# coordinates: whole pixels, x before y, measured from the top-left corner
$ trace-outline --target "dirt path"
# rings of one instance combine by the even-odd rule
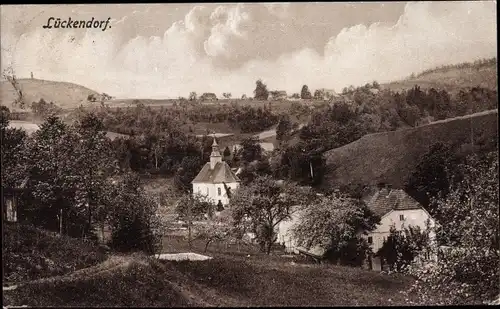
[[[260,140],[276,136],[276,129],[269,129],[271,130],[267,130],[254,135],[254,137]],[[299,124],[298,128],[291,133],[293,133],[301,129],[301,128],[306,124],[303,123]]]

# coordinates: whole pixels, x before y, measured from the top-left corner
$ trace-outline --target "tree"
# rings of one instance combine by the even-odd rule
[[[9,128],[10,112],[8,108],[4,106],[1,106],[1,120],[0,124],[1,142],[2,145],[1,150],[1,161],[2,165],[1,182],[3,188],[10,187],[12,188],[20,185],[25,176],[23,170],[24,166],[25,148],[28,137],[25,130],[14,128]]]
[[[314,95],[314,99],[319,100],[323,99],[325,96],[325,92],[323,90],[317,89],[316,91],[315,89]]]
[[[26,215],[37,225],[53,231],[60,231],[58,216],[62,213],[66,216],[63,232],[72,233],[68,227],[72,219],[77,221],[82,209],[78,207],[72,207],[75,203],[76,179],[70,179],[68,172],[74,170],[72,166],[75,161],[73,149],[76,143],[76,137],[63,122],[56,117],[49,117],[27,143],[27,148],[25,160],[25,173],[30,189],[29,196],[25,197],[26,201],[34,210]],[[73,218],[68,218],[73,213]],[[74,209],[80,210],[75,212]]]
[[[223,93],[223,97],[227,99],[230,99],[232,96],[232,94],[230,93]]]
[[[276,234],[275,230],[280,222],[290,218],[292,207],[307,204],[309,195],[294,184],[289,182],[280,183],[268,176],[263,176],[255,179],[252,183],[247,186],[240,186],[231,200],[230,204],[235,222],[241,228],[254,233],[257,241],[264,252],[270,254],[272,246],[276,239]]]
[[[276,129],[276,139],[281,142],[281,141],[285,141],[290,134],[292,130],[292,124],[288,115],[282,115],[278,123],[278,125]]]
[[[228,146],[226,146],[223,152],[223,157],[225,161],[229,161],[229,160],[231,156],[231,152]]]
[[[242,100],[246,100],[247,99],[247,95],[245,94],[244,93],[241,97]]]
[[[201,169],[204,164],[199,156],[187,156],[182,159],[181,163],[174,176],[174,182],[177,188],[183,192],[190,192],[191,188],[191,182],[196,176]]]
[[[3,75],[6,80],[11,84],[14,89],[16,93],[16,97],[12,105],[14,106],[18,106],[22,109],[26,108],[25,107],[25,102],[23,94],[19,83],[17,80],[13,70],[11,66],[3,70]]]
[[[309,248],[320,246],[326,250],[325,256],[334,262],[347,265],[361,265],[370,249],[366,241],[361,235],[367,231],[372,230],[380,220],[364,203],[359,200],[347,197],[339,193],[335,193],[329,196],[322,197],[303,210],[300,222],[293,229],[293,233],[297,240],[299,245]]]
[[[431,200],[440,196],[444,197],[448,194],[449,186],[449,178],[454,174],[453,167],[460,161],[458,157],[451,146],[441,143],[435,143],[429,148],[428,152],[424,154],[416,166],[413,172],[406,181],[405,186],[405,191],[407,192],[420,203],[429,211],[434,214],[432,207]]]
[[[108,212],[112,230],[112,239],[111,246],[116,250],[125,252],[142,251],[148,254],[156,253],[160,243],[161,234],[155,232],[155,228],[158,223],[156,215],[157,205],[141,186],[139,177],[135,174],[126,174],[122,179],[114,183],[110,188]]]
[[[474,304],[479,304],[497,297],[500,291],[498,280],[500,276],[500,270],[498,266],[500,261],[500,252],[499,248],[500,236],[498,204],[498,192],[499,188],[498,175],[498,152],[492,152],[482,158],[476,155],[468,157],[466,162],[459,166],[461,177],[452,181],[451,189],[447,196],[433,201],[441,218],[437,230],[437,240],[441,246],[438,252],[438,260],[423,267],[415,267],[410,269],[409,273],[418,279],[409,293],[417,295],[419,304],[453,305]]]
[[[196,92],[190,92],[188,99],[189,101],[193,101],[197,100],[197,96]]]
[[[243,162],[248,163],[252,162],[256,160],[260,160],[262,157],[262,148],[259,143],[257,139],[253,137],[249,137],[247,138],[242,140],[241,143],[241,147],[238,152],[238,156],[240,157]]]
[[[254,91],[254,98],[258,100],[267,100],[269,96],[269,92],[266,85],[259,79],[256,83],[256,87]]]
[[[297,93],[293,93],[291,97],[291,98],[296,99],[300,99],[300,95]]]
[[[302,141],[295,145],[285,147],[281,153],[281,177],[285,177],[291,180],[300,182],[301,184],[315,186],[319,185],[323,182],[326,160],[323,154],[323,149],[320,143],[320,140],[316,138],[311,138],[308,142]]]
[[[380,89],[380,85],[377,81],[373,81],[372,86],[372,88],[376,89]]]
[[[215,209],[214,205],[210,202],[206,196],[197,193],[193,194],[184,194],[178,202],[176,208],[176,212],[181,220],[200,220],[204,219],[204,216],[207,215],[210,217],[214,213]]]
[[[76,132],[80,138],[79,142],[73,150],[78,158],[75,164],[81,168],[75,170],[73,176],[79,175],[82,178],[80,184],[83,198],[87,207],[88,223],[90,229],[94,217],[94,212],[103,205],[103,199],[105,194],[103,191],[104,184],[108,176],[114,174],[116,163],[112,156],[112,151],[109,141],[106,136],[103,123],[95,113],[89,113],[80,118],[75,126]]]
[[[400,271],[412,264],[417,256],[425,249],[432,245],[430,237],[429,238],[430,227],[423,230],[418,226],[408,226],[402,231],[396,231],[393,225],[390,229],[390,234],[384,242],[382,246],[376,254],[382,258],[389,266],[392,270]]]
[[[96,102],[97,98],[96,98],[95,94],[89,94],[87,98],[87,101],[92,102]]]
[[[303,85],[302,90],[301,88],[301,93],[300,95],[301,99],[310,99],[312,98],[311,93],[309,90],[307,85]]]
[[[208,219],[204,224],[196,225],[194,233],[194,239],[200,239],[205,241],[204,253],[208,250],[209,245],[215,241],[231,241],[229,240],[238,241],[236,235],[230,208],[220,212],[216,217],[212,219]]]
[[[6,106],[2,105],[1,107],[0,105],[0,129],[5,129],[9,126],[10,120],[10,111]]]
[[[62,109],[60,108],[52,102],[48,103],[42,98],[37,102],[33,102],[31,106],[31,108],[33,112],[37,117],[46,118],[46,117],[51,115],[55,115],[61,111]]]
[[[113,172],[113,163],[108,141],[103,132],[99,131],[100,123],[98,119],[91,115],[83,118],[76,126],[69,126],[65,124],[58,118],[52,116],[48,118],[26,143],[26,151],[23,157],[24,165],[24,176],[27,180],[28,190],[23,198],[23,202],[31,211],[26,215],[36,224],[48,229],[62,232],[77,237],[92,236],[92,223],[98,223],[105,193],[105,181]]]

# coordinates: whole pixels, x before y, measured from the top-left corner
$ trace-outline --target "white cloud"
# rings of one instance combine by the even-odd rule
[[[173,24],[160,36],[138,36],[130,40],[121,31],[119,24],[128,25],[127,18],[115,22],[112,29],[105,31],[93,29],[55,29],[48,31],[39,27],[17,39],[2,22],[1,37],[1,66],[12,65],[18,76],[28,76],[31,71],[41,78],[73,82],[120,97],[149,97],[153,98],[187,96],[190,91],[215,93],[232,92],[235,98],[243,94],[251,95],[257,79],[262,78],[270,89],[283,89],[290,93],[299,92],[302,85],[307,84],[311,90],[323,87],[339,89],[350,84],[359,85],[373,80],[384,81],[398,79],[437,65],[467,61],[496,55],[496,14],[494,2],[453,2],[444,4],[426,3],[408,3],[399,20],[394,24],[355,25],[343,29],[325,42],[323,54],[306,46],[298,50],[286,52],[277,57],[263,57],[265,51],[279,48],[282,42],[278,36],[284,33],[279,28],[273,33],[270,26],[278,22],[289,29],[294,21],[288,14],[289,5],[245,5],[220,6],[212,9],[202,6],[195,7],[180,21]],[[244,64],[239,67],[223,66],[219,64],[239,60]],[[300,35],[290,29],[288,35]],[[300,42],[301,37],[290,37]]]
[[[243,9],[243,5],[239,4],[234,7],[230,8],[222,6],[217,7],[211,15],[210,19],[212,22],[212,26],[210,35],[204,43],[204,48],[208,56],[216,57],[221,55],[229,58],[232,54],[231,46],[229,46],[229,42],[237,39],[244,40],[252,39],[247,37],[247,32],[240,29],[241,25],[249,20],[249,15]]]

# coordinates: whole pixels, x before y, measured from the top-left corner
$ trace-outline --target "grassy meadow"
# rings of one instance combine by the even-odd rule
[[[48,272],[30,277],[32,281],[21,284],[14,290],[4,291],[3,299],[4,305],[51,306],[123,306],[172,307],[223,306],[247,307],[252,306],[354,306],[403,305],[407,302],[401,291],[406,289],[412,282],[411,278],[382,274],[361,269],[327,264],[316,264],[301,257],[285,255],[278,247],[269,257],[250,246],[235,248],[222,243],[211,245],[206,254],[214,258],[207,261],[162,261],[140,254],[111,254],[97,258],[87,258],[90,251],[93,257],[99,251],[90,248],[79,240],[71,240],[31,229],[27,232],[18,232],[21,239],[5,238],[11,261],[22,252],[34,269],[38,263],[34,256],[50,256],[57,266],[78,260],[83,263],[65,272]],[[185,252],[189,250],[186,240],[178,237],[165,238],[165,252]],[[194,242],[191,251],[203,253],[204,242]],[[37,233],[39,241],[28,245],[28,238],[33,238],[33,233]],[[9,231],[25,229],[11,226]],[[70,252],[80,252],[80,256],[75,256]],[[13,269],[10,274],[20,271]]]

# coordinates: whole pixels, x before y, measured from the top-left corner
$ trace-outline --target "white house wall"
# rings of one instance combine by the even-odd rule
[[[224,184],[220,183],[221,184],[201,183],[193,183],[193,194],[199,194],[206,197],[212,201],[212,203],[217,204],[220,199],[223,206],[229,204],[229,200]],[[230,189],[233,194],[238,187],[239,183],[235,182],[233,183],[228,183],[226,184]],[[218,189],[220,187],[221,195],[218,194]]]
[[[302,247],[298,246],[297,239],[293,235],[293,229],[295,225],[299,223],[303,214],[303,210],[295,210],[290,219],[282,221],[278,224],[277,231],[277,242],[280,244],[285,246],[285,250],[286,252],[298,254],[299,253],[298,248],[301,248],[301,250],[307,251],[313,254],[322,255],[326,251],[322,247],[318,245],[313,247],[308,250]]]
[[[285,246],[285,250],[289,252],[298,253],[297,249],[297,242],[293,235],[292,230],[295,225],[300,222],[301,212],[297,211],[291,215],[291,219],[282,221],[278,226],[277,235],[277,242]]]
[[[434,222],[427,212],[422,209],[416,209],[412,210],[394,210],[382,217],[379,225],[377,225],[376,229],[369,233],[366,237],[372,237],[372,250],[376,253],[382,246],[384,241],[390,234],[390,229],[393,224],[397,231],[402,231],[405,227],[414,226],[419,226],[423,230],[427,228],[426,221],[430,218],[430,227],[434,226]],[[400,220],[400,215],[404,215],[404,220]],[[431,232],[429,237],[434,238],[434,234]]]

